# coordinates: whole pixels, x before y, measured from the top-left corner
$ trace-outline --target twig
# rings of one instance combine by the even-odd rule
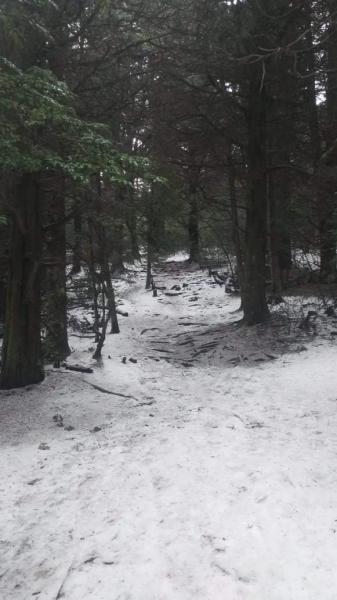
[[[58,590],[55,600],[60,600],[64,595],[64,593],[63,592],[66,581],[68,578],[73,569],[73,566],[75,561],[73,560],[70,564],[66,572],[62,582]]]
[[[139,399],[132,395],[128,395],[111,391],[96,384],[90,382],[85,379],[82,378],[78,378],[78,380],[83,382],[100,392],[103,393],[120,397],[128,399],[132,399],[136,401],[137,402],[139,402]],[[65,371],[58,369],[57,372],[59,373],[66,374],[70,374],[69,370]],[[55,372],[54,370],[51,372]]]
[[[82,379],[82,381],[83,381],[95,389],[103,393],[125,398],[129,399],[133,399],[137,401],[138,403],[138,399],[131,395],[127,395],[120,393],[114,392],[110,390],[108,390],[102,387]]]

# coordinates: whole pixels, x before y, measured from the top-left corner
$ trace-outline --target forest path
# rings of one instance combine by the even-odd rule
[[[60,600],[318,600],[336,600],[337,501],[337,348],[326,342],[310,347],[308,351],[272,360],[273,338],[239,332],[233,323],[237,318],[238,300],[225,295],[223,289],[212,286],[205,273],[181,270],[158,272],[156,285],[168,287],[155,298],[145,290],[142,277],[119,291],[130,316],[122,322],[122,335],[108,338],[101,367],[91,376],[51,371],[40,386],[1,394],[0,566],[0,589],[5,600]],[[90,363],[89,341],[75,339],[72,360]],[[90,382],[130,397],[111,396],[92,389]]]

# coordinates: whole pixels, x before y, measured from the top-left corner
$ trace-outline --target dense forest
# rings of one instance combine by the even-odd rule
[[[240,286],[244,328],[269,320],[269,301],[277,300],[293,281],[292,262],[296,250],[319,257],[319,281],[323,284],[336,282],[337,204],[337,9],[335,0],[1,0],[0,5],[0,236],[0,317],[4,327],[0,387],[8,389],[42,381],[46,362],[57,366],[69,356],[67,300],[81,272],[94,306],[95,355],[99,358],[108,328],[118,334],[119,326],[112,276],[122,272],[126,265],[141,259],[147,266],[147,287],[151,287],[151,266],[162,256],[188,248],[190,263],[205,264],[216,255],[228,258]]]

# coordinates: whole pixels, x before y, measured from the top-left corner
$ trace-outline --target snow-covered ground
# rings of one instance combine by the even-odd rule
[[[0,597],[6,600],[196,600],[336,600],[337,592],[337,349],[333,341],[318,339],[307,344],[307,351],[289,353],[281,334],[271,336],[262,329],[244,331],[236,327],[238,300],[225,295],[222,288],[212,286],[204,272],[186,273],[182,264],[175,270],[169,267],[154,278],[158,286],[167,285],[168,297],[163,289],[156,298],[144,290],[143,274],[119,288],[130,317],[123,319],[121,336],[109,336],[104,351],[104,359],[92,375],[50,370],[41,386],[1,393],[0,568]],[[74,337],[72,362],[92,364],[92,340]],[[93,384],[122,396],[113,395],[94,389]],[[181,290],[170,290],[175,283]]]

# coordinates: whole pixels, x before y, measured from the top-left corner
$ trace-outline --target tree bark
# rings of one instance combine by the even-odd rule
[[[81,203],[79,199],[76,199],[74,205],[73,233],[74,234],[73,249],[73,262],[72,271],[74,275],[80,273],[81,267],[82,241],[82,224]]]
[[[63,176],[59,173],[45,175],[42,185],[46,217],[46,226],[44,238],[47,259],[46,274],[45,315],[46,323],[46,338],[45,342],[46,356],[56,363],[64,360],[71,353],[68,342],[67,327],[67,303],[66,280],[66,244],[65,221],[65,193]]]
[[[249,186],[247,202],[247,211],[245,245],[242,285],[242,306],[244,314],[244,323],[251,326],[265,321],[270,317],[266,297],[266,276],[265,269],[267,218],[267,175],[266,152],[266,95],[262,80],[263,75],[261,67],[254,65],[252,68],[249,92],[247,117],[248,123],[248,178]]]
[[[148,240],[147,249],[147,257],[146,278],[145,290],[151,289],[153,280],[152,273],[152,262],[151,253],[152,253],[150,240],[149,242]]]
[[[327,40],[327,83],[326,94],[327,116],[327,133],[326,137],[327,157],[324,162],[323,176],[325,180],[324,191],[324,196],[320,198],[320,241],[321,263],[320,273],[321,279],[325,281],[335,280],[336,276],[336,202],[335,197],[337,185],[337,179],[334,172],[337,164],[337,45],[337,17],[335,1],[328,0],[329,18],[329,34]]]
[[[112,285],[111,276],[109,265],[106,228],[102,218],[102,192],[103,194],[101,176],[97,176],[97,187],[96,210],[97,223],[96,224],[99,261],[101,271],[103,292],[104,292],[107,298],[108,310],[111,321],[111,334],[120,334],[117,314],[114,290]],[[123,266],[120,252],[117,252],[117,259],[119,256],[123,268]],[[112,266],[116,272],[116,264]],[[104,316],[103,318],[103,328],[104,326]]]
[[[138,237],[137,226],[137,218],[135,204],[134,194],[132,189],[128,191],[127,200],[129,204],[127,209],[125,222],[129,233],[132,259],[136,261],[140,260],[141,257],[140,254]]]
[[[237,264],[237,271],[240,283],[240,285],[243,271],[243,257],[241,240],[240,233],[240,227],[237,203],[236,180],[236,173],[234,161],[231,148],[228,158],[228,172],[229,188],[231,212],[232,226],[232,233],[233,243],[235,251]]]
[[[37,180],[33,175],[27,174],[22,177],[18,186],[13,223],[12,240],[4,336],[2,352],[2,365],[0,382],[1,388],[6,389],[24,386],[42,381],[44,377],[42,360],[40,331],[41,327],[40,278],[41,262],[41,244],[40,201],[39,186]]]

